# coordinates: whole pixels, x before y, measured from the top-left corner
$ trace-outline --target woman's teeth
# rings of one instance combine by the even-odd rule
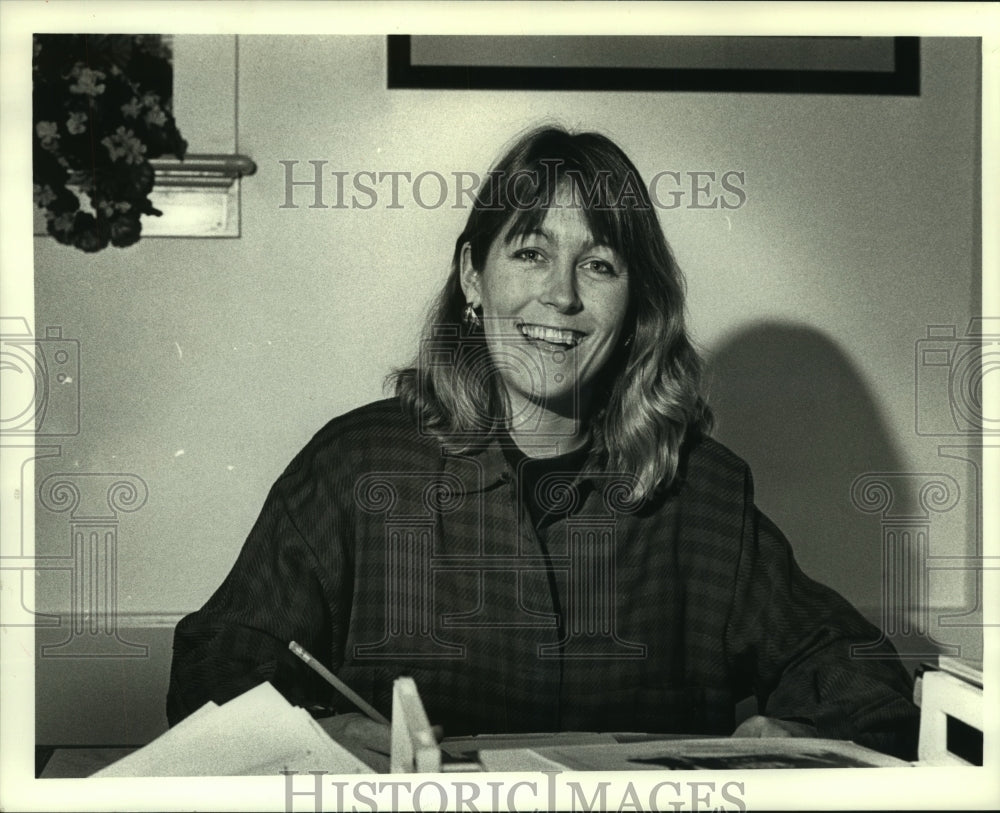
[[[539,340],[568,347],[575,347],[582,338],[581,334],[574,331],[529,324],[521,324],[519,328],[523,335],[530,339]]]

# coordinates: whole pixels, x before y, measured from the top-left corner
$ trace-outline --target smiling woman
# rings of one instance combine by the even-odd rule
[[[522,136],[490,172],[455,248],[451,274],[430,317],[423,348],[437,350],[432,338],[442,325],[466,321],[465,350],[450,367],[423,360],[397,375],[397,392],[425,426],[445,436],[502,424],[522,449],[532,447],[532,456],[545,457],[589,443],[596,453],[607,453],[610,470],[634,474],[636,499],[671,484],[685,436],[710,427],[710,413],[699,393],[700,362],[688,338],[684,321],[684,287],[641,175],[619,146],[598,133],[571,133],[546,127]],[[470,347],[484,342],[489,352],[469,352]]]
[[[221,703],[265,680],[321,717],[336,737],[353,731],[373,749],[384,748],[385,730],[329,714],[352,711],[287,650],[295,639],[371,705],[388,715],[394,678],[415,677],[430,720],[449,734],[572,730],[847,738],[907,758],[915,752],[917,716],[910,680],[890,644],[838,594],[803,575],[779,529],[755,507],[747,464],[709,436],[710,411],[699,393],[700,362],[684,326],[684,287],[640,175],[621,149],[602,135],[547,128],[518,139],[490,173],[456,242],[450,274],[432,311],[414,364],[395,373],[396,396],[332,420],[304,448],[277,481],[230,575],[202,609],[181,621],[176,632],[167,717],[174,724],[209,700]],[[735,703],[753,694],[761,714],[736,728]],[[851,655],[857,645],[866,647],[864,661]]]

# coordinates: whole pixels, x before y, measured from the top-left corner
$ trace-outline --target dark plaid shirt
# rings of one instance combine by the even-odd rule
[[[516,477],[496,439],[470,452],[452,453],[414,426],[395,398],[370,405],[333,420],[299,453],[275,485],[229,576],[202,609],[184,618],[176,629],[167,716],[172,725],[210,699],[220,703],[268,679],[293,702],[312,708],[354,710],[286,649],[295,639],[388,716],[393,678],[405,674],[415,677],[431,722],[443,724],[446,734],[560,730],[731,733],[736,701],[755,693],[762,715],[811,722],[821,736],[850,739],[909,758],[914,754],[918,716],[908,675],[883,637],[838,594],[803,575],[780,531],[755,506],[747,464],[712,439],[699,438],[686,446],[678,480],[669,492],[637,507],[623,499],[624,478],[598,473],[537,484],[537,497],[552,509],[537,527],[520,508]],[[851,644],[874,644],[884,657],[851,658]]]

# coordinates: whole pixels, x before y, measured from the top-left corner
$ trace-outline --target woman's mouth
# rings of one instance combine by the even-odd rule
[[[532,341],[544,343],[565,350],[575,347],[582,341],[586,334],[570,329],[527,323],[519,323],[518,328],[524,337]]]

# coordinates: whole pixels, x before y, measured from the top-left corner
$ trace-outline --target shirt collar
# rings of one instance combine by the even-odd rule
[[[455,444],[444,444],[441,449],[445,460],[444,467],[447,473],[458,477],[462,483],[465,493],[480,493],[513,481],[514,475],[503,452],[502,443],[506,436],[494,432],[488,439],[465,448]],[[584,468],[574,479],[574,483],[582,482],[593,478],[594,473],[603,470],[598,453],[592,448],[585,462]]]

